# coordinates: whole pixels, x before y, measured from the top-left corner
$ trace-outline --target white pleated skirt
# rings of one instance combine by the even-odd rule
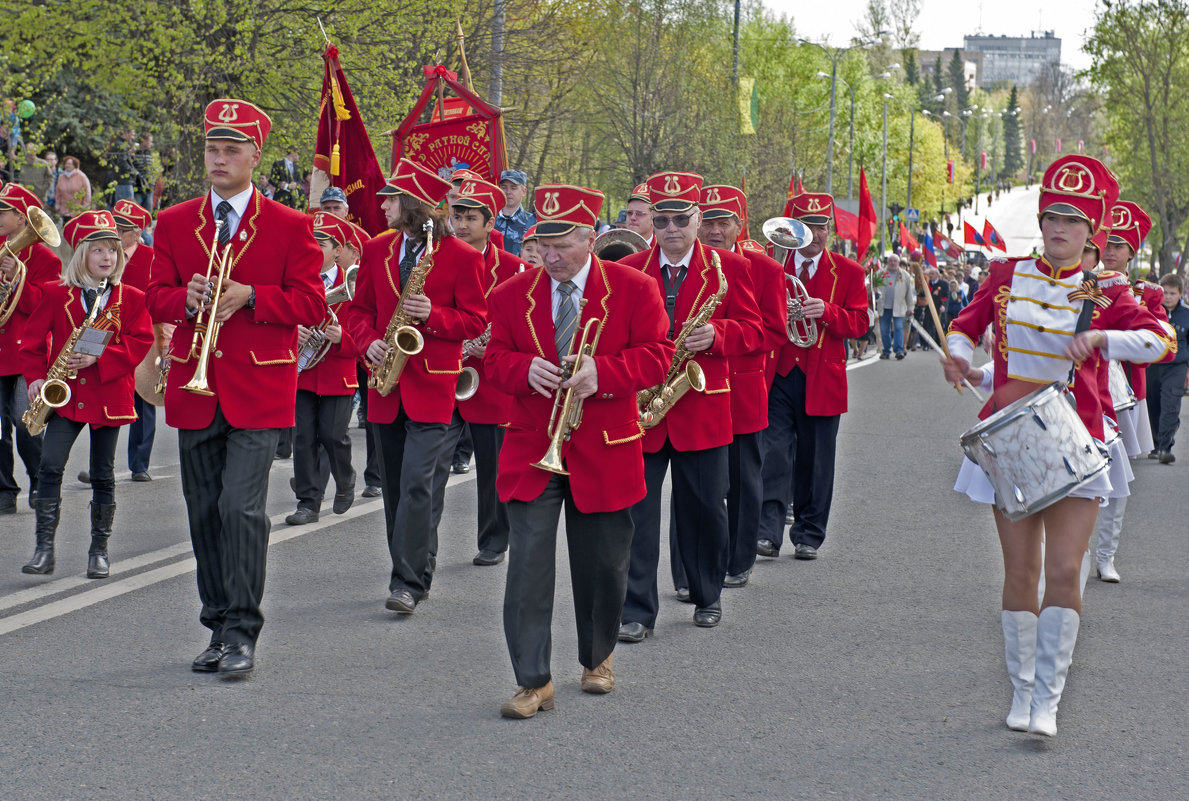
[[[1123,438],[1127,455],[1131,458],[1145,455],[1154,449],[1154,442],[1147,410],[1146,401],[1139,401],[1136,406],[1118,412],[1120,433]]]

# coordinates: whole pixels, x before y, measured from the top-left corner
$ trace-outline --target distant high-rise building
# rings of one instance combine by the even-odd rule
[[[999,85],[1012,84],[1023,86],[1030,84],[1045,67],[1060,63],[1061,40],[1051,31],[1034,32],[1028,37],[968,35],[964,37],[964,52],[981,54],[980,87],[989,88]]]

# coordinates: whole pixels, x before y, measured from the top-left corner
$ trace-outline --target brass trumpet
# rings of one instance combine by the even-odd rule
[[[194,321],[195,327],[189,357],[199,359],[192,379],[181,388],[207,397],[215,394],[209,387],[208,374],[210,356],[216,344],[221,324],[216,318],[225,280],[229,278],[232,262],[232,250],[230,244],[220,249],[218,236],[225,221],[215,220],[215,235],[212,241],[205,282],[212,287],[212,299],[208,310],[205,306],[200,307]],[[212,285],[212,273],[215,279]]]
[[[0,246],[0,258],[10,254],[17,263],[12,280],[8,282],[0,281],[0,326],[6,324],[15,311],[24,288],[27,275],[27,267],[17,254],[34,243],[40,241],[52,248],[56,248],[61,242],[60,234],[51,219],[38,207],[29,207],[26,216],[27,223],[23,229]]]
[[[803,311],[804,302],[811,297],[803,283],[796,276],[786,275],[790,285],[786,293],[786,331],[790,341],[800,347],[811,347],[817,342],[818,336],[817,324],[814,320],[805,318]],[[800,250],[812,242],[812,234],[806,225],[795,219],[778,217],[766,220],[762,227],[763,236],[774,245],[774,257],[783,264],[792,250]]]
[[[570,475],[563,465],[562,452],[563,444],[581,424],[583,400],[574,396],[575,388],[571,386],[563,392],[560,387],[555,394],[555,400],[547,428],[550,444],[543,458],[532,466],[561,475]],[[562,381],[567,380],[578,372],[585,358],[593,357],[602,329],[602,319],[593,318],[584,323],[581,340],[576,340],[576,347],[572,348],[571,355],[576,355],[576,359],[563,370]],[[580,302],[579,317],[586,300]]]

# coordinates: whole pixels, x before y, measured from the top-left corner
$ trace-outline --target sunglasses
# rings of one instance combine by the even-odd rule
[[[652,219],[653,227],[658,230],[663,230],[667,228],[671,221],[678,228],[686,228],[690,223],[692,219],[692,215],[682,214],[671,218],[668,216],[654,216]]]

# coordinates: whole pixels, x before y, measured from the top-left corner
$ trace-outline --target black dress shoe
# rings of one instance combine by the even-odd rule
[[[417,606],[417,602],[410,591],[404,588],[400,588],[392,591],[385,604],[386,609],[397,612],[401,614],[412,614]]]
[[[148,482],[152,481],[151,475],[146,471],[139,471],[131,474],[131,480],[135,482]]]
[[[879,357],[882,360],[886,360],[890,359],[890,354],[888,353],[881,353]]]
[[[77,480],[82,483],[86,484],[90,484],[90,476],[89,471],[83,470],[85,471],[80,471],[77,475]]]
[[[365,490],[360,494],[365,498],[373,498],[382,496],[382,491],[381,487],[374,485],[365,486]]]
[[[503,562],[505,558],[505,552],[499,552],[484,550],[480,550],[473,558],[473,564],[479,566],[490,566],[499,564]]]
[[[456,462],[452,466],[452,473],[457,474],[465,474],[470,471],[470,467],[469,463]]]
[[[903,360],[905,357],[905,353],[903,352],[898,352],[895,356],[896,360]]]
[[[688,587],[678,587],[675,591],[675,596],[677,600],[683,603],[691,603],[691,595]]]
[[[794,545],[794,558],[804,560],[814,560],[818,558],[818,552],[816,548],[807,544],[799,543]]]
[[[319,521],[319,513],[310,509],[299,507],[294,513],[286,517],[285,522],[290,525],[302,525]]]
[[[738,574],[730,575],[725,576],[722,586],[725,588],[736,588],[745,586],[749,580],[750,570],[746,570]]]
[[[6,495],[0,498],[0,514],[16,514],[17,510],[16,496]]]
[[[218,669],[220,661],[227,646],[223,643],[219,642],[211,642],[205,650],[192,661],[191,669],[196,672],[214,672]]]
[[[715,627],[720,623],[722,614],[721,605],[717,603],[709,607],[700,607],[695,610],[694,617],[694,624],[700,627]]]
[[[618,635],[618,641],[633,643],[640,642],[653,634],[653,629],[647,627],[640,623],[632,622],[621,624]]]
[[[757,543],[757,554],[764,557],[775,558],[779,556],[779,550],[771,540],[765,539],[759,539]]]
[[[223,655],[218,664],[218,672],[220,676],[231,677],[243,677],[249,675],[254,669],[254,646],[247,644],[234,644],[226,646]]]
[[[354,502],[355,498],[355,484],[353,480],[352,483],[342,491],[336,493],[333,500],[332,508],[333,514],[343,514],[350,509]]]

